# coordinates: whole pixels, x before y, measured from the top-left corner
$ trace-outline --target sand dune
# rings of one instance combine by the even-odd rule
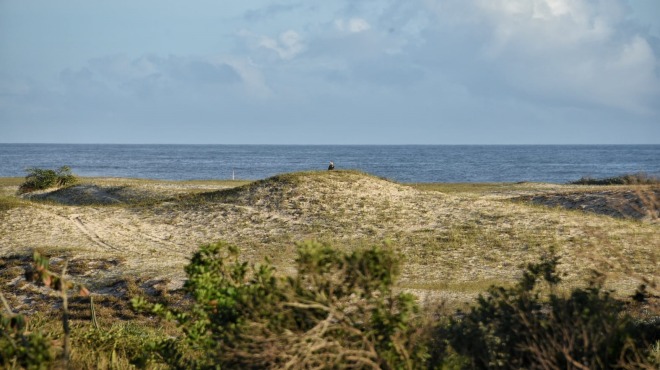
[[[400,286],[425,299],[470,300],[492,283],[507,283],[516,280],[525,264],[554,248],[560,254],[567,284],[575,284],[583,280],[592,268],[607,270],[611,286],[624,293],[634,290],[641,277],[657,279],[660,236],[657,223],[635,221],[558,208],[541,207],[530,202],[520,202],[521,194],[532,200],[575,196],[577,187],[542,184],[513,185],[495,192],[455,192],[425,191],[354,171],[323,171],[282,175],[232,188],[225,183],[134,181],[114,179],[95,179],[94,183],[32,195],[29,200],[0,213],[0,256],[26,256],[34,249],[78,263],[77,276],[98,291],[108,291],[107,287],[126,277],[136,278],[145,283],[157,281],[172,289],[180,287],[184,279],[183,267],[192,253],[203,243],[225,240],[240,247],[245,260],[260,261],[267,257],[283,272],[291,273],[296,241],[312,239],[328,242],[340,248],[352,248],[387,241],[403,256],[404,264]],[[2,281],[5,290],[20,289],[19,267]],[[111,266],[102,270],[96,266]]]

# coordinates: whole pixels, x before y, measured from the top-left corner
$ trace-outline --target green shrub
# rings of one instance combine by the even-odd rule
[[[40,331],[28,331],[26,318],[22,315],[13,313],[4,298],[0,292],[0,300],[2,301],[5,312],[0,311],[0,367],[9,368],[44,369],[49,367],[50,362],[54,359],[50,346],[50,340],[43,336]]]
[[[638,173],[632,174],[627,174],[619,176],[600,179],[597,179],[589,177],[583,177],[577,181],[569,182],[569,184],[580,185],[641,185],[660,184],[660,179],[642,172]]]
[[[561,296],[555,293],[555,286],[560,280],[556,273],[557,257],[550,257],[537,264],[530,265],[519,283],[514,288],[491,287],[487,297],[480,296],[477,305],[466,313],[459,313],[444,325],[439,325],[434,336],[432,363],[442,363],[449,359],[460,360],[458,368],[483,369],[598,369],[627,368],[652,368],[641,349],[649,347],[642,333],[637,332],[631,318],[622,313],[623,304],[614,298],[597,283],[593,282],[586,288],[576,288],[567,296]],[[545,282],[550,293],[543,294],[539,282]]]
[[[239,261],[236,248],[220,243],[202,246],[186,269],[188,277],[185,288],[194,300],[193,308],[180,312],[139,298],[132,300],[135,308],[150,311],[178,323],[185,334],[185,340],[173,339],[155,343],[152,347],[158,359],[178,368],[215,368],[219,366],[230,368],[362,368],[409,369],[424,366],[425,348],[415,325],[417,307],[411,295],[392,293],[392,287],[398,273],[399,261],[389,249],[377,247],[350,253],[342,253],[328,246],[310,242],[298,246],[297,276],[279,277],[270,264],[252,265]]]
[[[63,166],[56,170],[48,169],[32,168],[26,169],[27,175],[23,183],[19,187],[19,194],[45,189],[52,187],[60,187],[72,185],[77,182],[77,177],[71,172],[71,168],[67,166]]]

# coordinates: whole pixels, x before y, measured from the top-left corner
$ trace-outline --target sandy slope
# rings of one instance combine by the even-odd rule
[[[630,293],[643,277],[657,280],[659,268],[660,226],[657,222],[642,222],[583,212],[544,207],[519,201],[521,194],[530,197],[576,191],[560,185],[526,184],[524,192],[513,188],[493,193],[448,193],[424,191],[360,173],[347,171],[326,171],[283,175],[227,190],[225,185],[98,179],[94,183],[36,195],[37,200],[0,212],[0,258],[27,254],[34,249],[80,262],[76,276],[99,290],[119,278],[130,276],[167,282],[169,289],[181,286],[184,276],[182,268],[200,244],[223,240],[239,245],[246,259],[257,262],[268,256],[283,272],[290,272],[297,241],[313,239],[330,242],[341,248],[353,248],[388,240],[405,258],[401,286],[425,298],[459,301],[469,299],[492,283],[512,282],[518,277],[525,262],[534,261],[553,246],[561,256],[567,284],[575,284],[584,279],[592,267],[607,272],[612,286],[623,293]],[[20,288],[19,277],[5,279],[4,292]],[[95,267],[102,261],[113,261],[102,270]]]

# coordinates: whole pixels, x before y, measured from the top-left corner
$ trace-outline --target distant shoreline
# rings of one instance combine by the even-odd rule
[[[257,147],[261,146],[284,147],[296,146],[301,147],[413,147],[417,146],[436,147],[448,146],[449,147],[479,147],[483,146],[498,147],[560,147],[589,146],[593,147],[604,146],[660,146],[660,143],[605,144],[599,144],[595,143],[587,144],[494,144],[236,144],[214,143],[44,143],[19,142],[13,143],[6,143],[0,142],[0,145],[56,145],[69,146],[73,145],[82,146],[233,146],[237,147],[246,146],[253,146]]]
[[[249,183],[266,179],[268,177],[260,179],[223,179],[219,178],[197,179],[163,179],[153,178],[131,177],[93,176],[78,176],[80,183],[86,183],[95,181],[108,182],[142,182],[146,183],[151,182],[180,184],[191,183],[198,184],[202,183],[225,184],[236,184]],[[575,184],[563,183],[557,183],[537,181],[508,181],[486,182],[401,182],[389,179],[385,179],[395,183],[403,185],[424,187],[429,186],[471,186],[476,187],[483,186],[537,184],[560,185],[571,185],[575,186]],[[5,183],[11,183],[16,182],[17,186],[26,178],[23,176],[0,176],[0,182]],[[609,186],[630,186],[635,184],[629,184],[621,185],[614,184],[610,185],[597,185],[598,187]],[[582,185],[585,186],[597,186],[595,185]],[[641,184],[645,186],[650,184]]]
[[[252,180],[264,179],[278,174],[327,169],[329,161],[333,161],[337,169],[353,169],[401,183],[483,183],[536,182],[560,184],[577,180],[583,177],[604,178],[641,172],[660,177],[660,145],[374,145],[198,145],[124,144],[120,145],[102,144],[0,144],[0,177],[19,177],[25,175],[25,169],[33,167],[53,169],[65,165],[70,167],[75,174],[86,177],[133,178],[167,180],[227,180],[231,179]]]

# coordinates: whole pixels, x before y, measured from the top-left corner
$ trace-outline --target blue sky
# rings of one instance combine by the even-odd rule
[[[197,1],[0,0],[0,142],[111,143],[321,144],[601,144],[660,143],[660,0],[475,0]]]

